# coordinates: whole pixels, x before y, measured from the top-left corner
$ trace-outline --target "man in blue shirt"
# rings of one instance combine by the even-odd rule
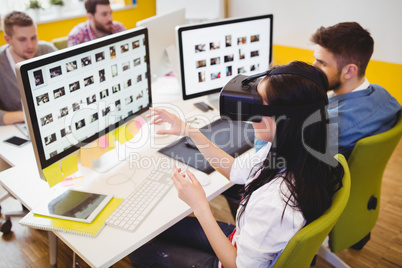
[[[370,84],[365,76],[365,72],[374,48],[374,41],[369,32],[355,22],[343,22],[326,28],[321,27],[311,36],[311,41],[317,45],[314,53],[315,61],[313,65],[323,70],[328,77],[330,93],[328,94],[329,100],[328,112],[330,119],[330,126],[329,149],[331,154],[342,153],[347,159],[357,141],[362,138],[384,132],[392,128],[396,123],[401,106],[383,87],[375,84]],[[255,147],[257,151],[264,145],[261,141],[255,140]]]
[[[335,154],[339,152],[348,158],[357,141],[365,137],[375,135],[391,129],[397,121],[401,107],[397,100],[390,95],[383,87],[375,84],[370,84],[365,75],[366,68],[373,53],[374,41],[369,32],[355,22],[343,22],[327,28],[321,27],[312,35],[311,41],[317,45],[314,54],[315,61],[313,65],[323,70],[329,81],[329,89],[333,90],[328,94],[329,100],[328,112],[330,119],[330,127],[329,148],[331,153]]]

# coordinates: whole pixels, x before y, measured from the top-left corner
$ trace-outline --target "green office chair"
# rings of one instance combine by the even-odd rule
[[[386,166],[390,158],[402,135],[402,116],[400,115],[396,125],[391,129],[383,133],[361,139],[356,144],[348,160],[352,182],[350,198],[345,210],[332,230],[329,235],[329,246],[332,252],[338,252],[344,249],[351,247],[358,250],[362,249],[370,238],[370,233],[378,219],[382,177]]]
[[[332,205],[323,215],[299,231],[289,242],[274,265],[274,268],[285,267],[296,267],[301,268],[310,266],[317,252],[330,231],[342,213],[347,203],[349,196],[351,183],[348,165],[343,155],[336,155],[335,157],[344,168],[343,187],[334,194]]]
[[[60,50],[66,48],[67,48],[68,38],[67,36],[63,36],[65,37],[56,38],[51,41],[56,48]]]

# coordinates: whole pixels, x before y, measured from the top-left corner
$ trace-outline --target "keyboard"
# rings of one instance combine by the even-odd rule
[[[133,232],[139,227],[141,223],[145,220],[152,210],[166,194],[173,185],[171,178],[172,175],[159,170],[156,170],[147,176],[137,189],[136,189],[126,198],[122,202],[119,206],[105,221],[106,224],[110,226]]]

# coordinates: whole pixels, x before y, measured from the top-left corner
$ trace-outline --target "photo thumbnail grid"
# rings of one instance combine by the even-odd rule
[[[259,60],[260,52],[259,54],[260,47],[256,46],[250,51],[247,51],[251,48],[245,48],[248,43],[253,44],[259,42],[260,35],[258,34],[248,36],[234,37],[231,35],[225,35],[224,42],[220,41],[210,41],[194,45],[194,51],[197,55],[195,59],[195,67],[197,70],[197,79],[198,83],[206,82],[206,79],[213,80],[221,78],[223,76],[230,77],[234,74],[240,74],[248,72],[259,71],[260,67]],[[216,54],[212,55],[206,53],[205,57],[199,60],[203,52],[215,52],[220,50],[218,57]],[[224,70],[221,68],[215,71],[206,67],[209,67],[221,65],[221,63],[224,64]],[[239,61],[249,59],[255,58],[257,62],[245,62],[244,65]],[[232,66],[235,59],[241,65],[240,67]],[[232,52],[235,46],[237,53]],[[228,47],[230,50],[225,51]]]
[[[107,127],[134,114],[149,104],[148,73],[147,59],[144,34],[117,42],[77,55],[50,63],[40,68],[29,71],[30,80],[41,139],[46,160],[69,148],[73,145],[103,130]],[[73,140],[70,134],[74,134]]]
[[[198,25],[183,26],[178,29],[178,34],[181,69],[181,75],[183,86],[183,91],[187,97],[195,96],[222,88],[231,78],[238,74],[244,74],[249,75],[263,71],[268,69],[271,61],[272,41],[272,17],[268,15],[264,16],[251,17],[246,19],[236,19],[224,20],[212,23],[202,23]]]

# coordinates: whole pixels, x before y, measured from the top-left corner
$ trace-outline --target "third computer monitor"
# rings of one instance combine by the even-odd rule
[[[176,65],[177,54],[175,35],[175,26],[185,25],[185,8],[158,15],[137,22],[136,26],[146,27],[148,29],[149,39],[150,60],[151,72],[151,77],[154,81],[159,77],[163,76],[172,72],[178,72],[178,68]]]
[[[249,75],[264,71],[268,69],[272,58],[272,43],[273,15],[263,15],[252,17],[220,20],[220,21],[182,26],[176,27],[180,66],[180,77],[183,96],[184,100],[219,92],[226,83],[237,74],[245,74]]]

